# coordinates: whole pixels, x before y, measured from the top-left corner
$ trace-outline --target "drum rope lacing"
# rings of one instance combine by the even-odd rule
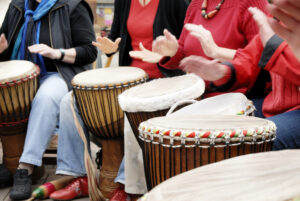
[[[40,71],[38,67],[37,70],[33,72],[25,77],[14,80],[13,80],[6,82],[0,82],[0,87],[4,88],[11,87],[17,85],[19,85],[25,82],[33,79],[37,77],[40,73]]]
[[[84,86],[73,83],[73,87],[74,89],[83,90],[102,90],[115,89],[127,87],[132,86],[134,86],[138,84],[146,82],[147,78],[148,77],[144,77],[138,80],[129,81],[122,83],[115,84],[113,85],[97,86]]]

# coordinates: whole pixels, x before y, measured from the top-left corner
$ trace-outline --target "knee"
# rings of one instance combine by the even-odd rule
[[[276,138],[274,141],[272,149],[275,150],[294,149],[300,148],[300,134],[298,134],[292,131],[287,128],[283,128],[279,126],[278,128],[277,126]]]

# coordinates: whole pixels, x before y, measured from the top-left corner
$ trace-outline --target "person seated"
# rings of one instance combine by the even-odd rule
[[[299,78],[300,74],[300,64],[296,57],[287,43],[274,33],[269,24],[266,15],[256,8],[249,8],[260,30],[258,35],[242,50],[236,55],[233,61],[229,62],[219,63],[215,61],[210,61],[204,58],[187,58],[181,61],[180,66],[185,71],[195,73],[205,80],[210,81],[213,88],[218,91],[224,91],[231,90],[244,86],[248,88],[252,86],[262,68],[270,72],[272,83],[272,88],[268,95],[263,99],[254,99],[254,104],[257,110],[256,116],[269,119],[275,123],[277,127],[276,138],[273,145],[273,150],[292,149],[300,148],[300,82]]]

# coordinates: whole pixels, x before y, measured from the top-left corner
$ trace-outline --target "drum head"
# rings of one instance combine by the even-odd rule
[[[287,201],[300,196],[300,162],[299,158],[300,154],[300,150],[287,150],[285,151],[267,152],[263,153],[253,154],[237,157],[201,167],[195,169],[176,176],[164,182],[157,186],[143,197],[139,201],[222,201]]]
[[[139,85],[125,91],[119,97],[119,102],[121,107],[124,111],[131,112],[147,111],[147,112],[167,109],[169,108],[178,101],[188,99],[195,99],[199,97],[203,94],[205,87],[203,80],[199,77],[193,74],[188,74],[186,75],[169,78],[163,78],[150,81],[150,82]]]
[[[223,115],[225,116],[219,115],[187,115],[183,116],[173,116],[159,117],[150,119],[143,124],[147,127],[158,127],[162,129],[188,130],[200,131],[203,130],[221,130],[242,129],[251,129],[259,127],[263,127],[272,124],[271,122],[265,119],[254,117],[234,115]]]
[[[90,70],[80,73],[75,76],[72,81],[72,84],[76,86],[82,86],[91,87],[98,86],[103,87],[116,85],[119,86],[123,84],[127,84],[131,82],[142,80],[144,80],[147,78],[147,74],[142,69],[134,67],[111,67],[109,68],[105,68]]]
[[[233,115],[240,114],[249,115],[253,113],[255,108],[254,107],[252,101],[248,100],[246,96],[244,94],[240,93],[227,93],[225,94],[219,95],[212,97],[203,99],[193,104],[187,106],[171,114],[172,115],[198,114],[205,115],[217,114],[224,115]]]
[[[29,76],[30,75],[34,72],[36,71],[36,65],[33,63],[28,61],[20,60],[14,60],[12,61],[0,62],[0,83],[8,82]]]

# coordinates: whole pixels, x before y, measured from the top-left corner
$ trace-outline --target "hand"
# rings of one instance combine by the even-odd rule
[[[180,63],[180,67],[185,71],[190,73],[194,73],[203,79],[207,81],[215,81],[221,79],[226,73],[226,67],[218,62],[218,60],[209,60],[199,56],[193,56],[195,55],[184,58]]]
[[[219,46],[217,46],[214,40],[210,31],[206,29],[201,25],[189,24],[187,24],[183,27],[186,29],[190,32],[191,35],[198,39],[201,44],[203,50],[206,56],[210,57],[211,58],[218,58],[218,56]]]
[[[259,32],[261,40],[263,44],[263,46],[265,46],[268,40],[275,34],[271,27],[268,23],[267,17],[262,11],[255,7],[249,7],[248,9],[251,14],[252,14],[253,18],[254,19],[256,23],[259,28]]]
[[[108,54],[115,53],[118,49],[119,44],[121,40],[121,38],[117,38],[114,42],[108,38],[107,37],[103,37],[99,36],[96,38],[97,42],[92,42],[92,44],[100,49],[103,53]]]
[[[279,22],[273,19],[268,19],[268,21],[273,30],[281,37],[286,41],[293,52],[300,62],[300,42],[299,38],[300,34],[300,0],[272,0],[273,4],[269,4],[267,7],[270,13],[279,20],[282,22]]]
[[[139,59],[140,59],[145,62],[152,63],[158,63],[161,59],[163,56],[157,53],[151,51],[145,48],[142,43],[139,43],[140,51],[130,51],[129,54],[132,58]]]
[[[153,42],[152,47],[152,51],[159,54],[160,55],[164,56],[168,56],[173,57],[176,53],[178,49],[178,43],[176,37],[170,33],[166,28],[163,33],[164,33],[164,36],[160,36],[156,38]]]
[[[44,44],[36,44],[34,45],[28,47],[28,48],[31,53],[34,53],[39,54],[50,59],[51,59],[55,60],[60,58],[61,57],[61,53],[58,49],[54,49]]]
[[[1,34],[0,39],[0,54],[4,52],[8,47],[8,43],[6,38],[4,34]]]

